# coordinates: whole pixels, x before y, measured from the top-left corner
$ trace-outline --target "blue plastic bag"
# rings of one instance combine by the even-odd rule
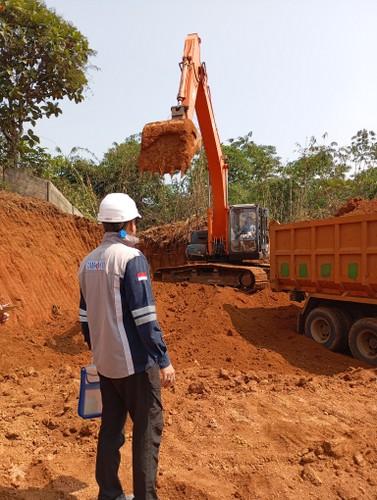
[[[102,400],[100,390],[100,386],[99,377],[95,365],[90,365],[82,368],[81,369],[80,388],[78,410],[79,416],[85,419],[96,418],[101,417],[102,413]]]

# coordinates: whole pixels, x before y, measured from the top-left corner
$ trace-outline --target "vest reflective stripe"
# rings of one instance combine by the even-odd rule
[[[154,313],[155,314],[150,314],[146,316],[141,317],[135,320],[135,322],[136,326],[140,326],[140,325],[154,321],[158,320],[157,319],[157,315]]]
[[[123,321],[123,314],[121,297],[120,286],[120,279],[117,275],[114,278],[114,294],[116,315],[117,325],[123,348],[127,367],[128,375],[131,375],[135,373],[135,371],[131,353]]]
[[[156,306],[152,305],[150,306],[148,306],[137,309],[132,311],[132,315],[135,319],[136,318],[143,315],[148,313],[152,313],[156,311]]]

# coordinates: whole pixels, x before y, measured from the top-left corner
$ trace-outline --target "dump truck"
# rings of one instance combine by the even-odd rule
[[[164,174],[179,171],[184,174],[189,166],[202,141],[207,159],[211,201],[207,216],[207,229],[193,232],[186,250],[188,264],[180,266],[162,268],[155,271],[154,276],[156,280],[169,281],[189,281],[199,283],[225,285],[235,287],[247,291],[255,291],[265,287],[268,282],[267,272],[269,267],[262,261],[268,256],[268,209],[255,203],[248,204],[230,205],[228,199],[228,165],[222,153],[221,144],[215,120],[210,91],[206,66],[200,57],[200,37],[194,33],[187,36],[184,45],[182,60],[180,64],[181,74],[177,97],[177,104],[171,107],[171,120],[151,122],[145,125],[142,132],[141,153],[138,159],[138,165],[141,171],[148,171]],[[195,113],[198,121],[200,133],[192,121]]]
[[[298,316],[297,328],[299,333],[303,334],[333,351],[343,351],[349,349],[354,357],[371,365],[377,366],[377,213],[350,215],[319,220],[298,222],[289,224],[270,224],[270,281],[273,289],[279,291],[289,291],[293,300],[304,301],[304,306]]]

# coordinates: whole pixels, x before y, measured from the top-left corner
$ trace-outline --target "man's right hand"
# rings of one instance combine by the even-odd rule
[[[165,368],[160,369],[161,386],[166,388],[167,387],[174,385],[175,381],[175,371],[171,363],[170,365]]]

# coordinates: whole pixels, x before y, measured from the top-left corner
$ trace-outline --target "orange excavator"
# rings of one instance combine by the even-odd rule
[[[205,63],[200,60],[200,39],[198,34],[189,34],[185,40],[183,58],[180,64],[181,75],[176,105],[171,108],[171,120],[155,122],[145,125],[142,132],[141,152],[138,163],[140,170],[163,173],[184,172],[189,168],[192,158],[198,150],[202,139],[207,159],[211,197],[211,206],[208,210],[208,230],[193,231],[186,252],[188,264],[179,266],[161,268],[155,272],[155,279],[166,281],[187,281],[232,286],[248,291],[252,291],[265,287],[268,281],[267,272],[268,265],[261,262],[268,257],[268,210],[256,204],[228,205],[228,166],[222,154],[221,145],[215,121]],[[201,138],[192,120],[195,111],[202,137]]]

